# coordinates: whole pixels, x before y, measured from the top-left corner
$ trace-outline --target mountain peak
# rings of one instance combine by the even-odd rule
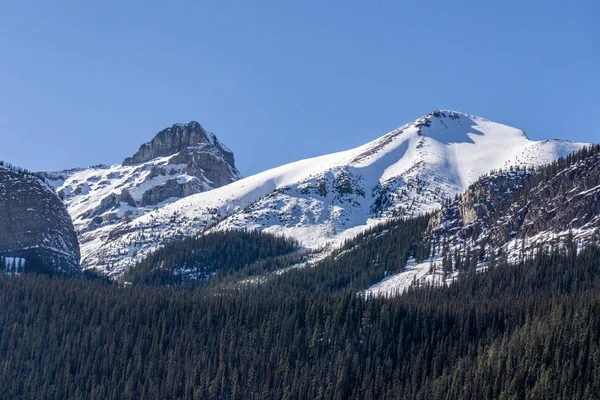
[[[479,119],[488,120],[487,119],[471,114],[460,111],[448,109],[437,109],[425,115],[424,117],[447,118],[453,119],[466,118],[475,118]]]
[[[485,118],[462,112],[444,109],[433,111],[407,125],[417,127],[421,135],[435,139],[443,143],[475,143],[477,137],[486,136],[490,139],[494,137],[508,140],[529,139],[523,130],[489,120]]]
[[[185,123],[177,123],[160,131],[148,142],[143,144],[134,155],[125,159],[121,165],[100,166],[49,173],[43,175],[49,185],[56,190],[71,214],[83,248],[93,244],[102,231],[111,231],[122,222],[146,214],[151,210],[190,195],[207,191],[223,186],[240,179],[239,171],[235,168],[233,153],[210,132],[206,131],[196,120]]]
[[[436,209],[447,199],[462,193],[472,183],[489,171],[512,166],[532,166],[544,164],[581,147],[579,143],[531,141],[518,129],[461,112],[443,109],[434,111],[359,147],[340,152],[294,162],[241,179],[236,169],[226,163],[223,154],[230,154],[216,138],[196,123],[176,124],[160,132],[133,157],[126,160],[135,167],[119,166],[113,171],[83,173],[68,180],[74,194],[81,192],[98,193],[98,201],[82,203],[80,197],[72,196],[70,208],[76,213],[76,226],[80,226],[84,267],[97,268],[116,276],[161,244],[181,235],[191,235],[208,227],[215,229],[258,229],[295,238],[308,248],[334,247],[372,225],[388,219],[416,215]],[[103,200],[107,182],[111,184],[111,198]],[[123,182],[129,182],[129,194],[120,192]],[[143,231],[154,232],[152,237],[139,236]],[[122,210],[132,210],[128,218]]]
[[[492,122],[487,119],[470,114],[453,110],[445,109],[439,109],[431,112],[416,120],[416,125],[422,124],[429,120],[431,122],[436,120],[443,121],[447,120],[452,121],[470,120],[474,122],[478,120]]]
[[[233,167],[234,163],[233,153],[217,139],[214,134],[205,130],[199,122],[193,120],[187,123],[176,123],[162,130],[155,135],[152,140],[141,145],[138,151],[131,157],[126,158],[123,162],[123,166],[139,164],[160,157],[175,155],[188,148],[197,147],[205,147],[210,148],[216,154],[225,159],[228,164]]]

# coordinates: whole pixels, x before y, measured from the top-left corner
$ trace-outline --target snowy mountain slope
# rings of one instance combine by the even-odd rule
[[[44,173],[47,183],[56,189],[69,211],[83,247],[89,239],[94,237],[97,230],[111,231],[120,223],[141,216],[154,209],[177,199],[216,188],[239,179],[240,175],[235,167],[233,153],[211,133],[206,131],[199,123],[193,121],[187,124],[176,124],[159,132],[151,141],[142,145],[136,154],[125,159],[123,163],[111,166],[100,165],[84,169],[74,169],[65,171]]]
[[[81,232],[95,229],[96,225],[107,224],[118,222],[126,216],[130,218],[141,215],[161,204],[147,204],[144,200],[144,195],[154,188],[162,186],[171,180],[175,180],[177,184],[193,182],[196,190],[191,189],[190,185],[183,188],[182,193],[186,192],[186,188],[190,188],[188,195],[212,189],[208,180],[189,175],[184,172],[185,165],[168,165],[170,157],[161,157],[140,165],[132,166],[115,165],[111,166],[97,166],[75,171],[48,173],[47,182],[56,189],[68,208],[77,228]],[[164,170],[168,168],[167,174],[155,173],[158,168]],[[164,199],[164,203],[175,200],[180,196]]]
[[[492,170],[512,165],[539,165],[580,148],[582,144],[563,141],[533,142],[520,130],[471,115],[442,110],[433,112],[358,148],[296,162],[257,174],[211,191],[190,196],[167,204],[130,221],[123,221],[114,229],[100,228],[82,243],[83,264],[115,276],[164,241],[192,234],[210,226],[214,229],[257,229],[295,237],[307,247],[312,248],[338,244],[369,226],[393,216],[407,216],[433,210],[445,199],[461,193],[480,176]]]
[[[571,238],[578,243],[587,243],[600,239],[600,147],[596,145],[545,167],[541,171],[519,170],[499,172],[479,180],[468,188],[466,192],[434,214],[429,224],[433,252],[430,259],[418,263],[413,260],[404,271],[389,277],[369,288],[365,293],[369,295],[391,295],[403,291],[416,282],[438,282],[451,281],[461,272],[472,267],[484,268],[495,259],[504,257],[509,261],[515,261],[542,248],[567,246]],[[451,266],[444,252],[452,257],[457,252],[467,259],[471,259],[474,265],[461,267]]]

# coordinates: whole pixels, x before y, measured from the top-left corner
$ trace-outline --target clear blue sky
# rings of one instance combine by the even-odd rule
[[[161,129],[176,122],[196,119],[234,150],[239,169],[245,176],[287,162],[358,146],[434,109],[448,108],[475,114],[524,129],[534,139],[553,137],[600,142],[600,7],[597,0],[553,1],[262,1],[71,1],[6,1],[1,2],[0,28],[0,158],[37,171],[120,162]]]

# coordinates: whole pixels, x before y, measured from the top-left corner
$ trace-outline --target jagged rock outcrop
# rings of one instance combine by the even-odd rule
[[[53,186],[71,211],[78,231],[82,232],[94,229],[100,225],[120,222],[125,217],[138,216],[146,212],[148,207],[154,207],[176,199],[220,187],[239,179],[240,175],[234,164],[233,153],[211,133],[204,130],[199,123],[193,121],[187,124],[176,124],[160,132],[149,142],[142,145],[136,154],[126,159],[122,165],[107,166],[101,165],[88,168],[44,173],[47,180]]]
[[[16,171],[0,166],[0,257],[10,261],[0,267],[7,272],[34,272],[76,274],[82,273],[79,263],[80,251],[76,233],[67,210],[57,195],[39,177],[26,173]],[[18,263],[21,270],[15,270]]]
[[[431,219],[429,227],[438,243],[447,243],[450,248],[467,247],[481,251],[485,248],[514,253],[515,247],[522,251],[534,249],[538,246],[544,246],[570,232],[579,240],[587,240],[600,231],[600,147],[594,146],[559,160],[535,172],[525,169],[495,173],[479,180],[469,187],[466,192],[445,206]]]
[[[201,180],[209,183],[212,188],[220,187],[239,179],[240,175],[236,168],[233,153],[211,133],[206,131],[198,122],[192,121],[186,124],[176,124],[159,132],[151,141],[143,144],[133,156],[125,159],[121,165],[126,166],[132,166],[162,157],[169,157],[165,167],[160,168],[153,166],[149,178],[161,175],[166,176],[181,173],[198,178],[198,180],[172,179],[151,188],[142,195],[142,206],[155,205],[174,197],[179,198],[207,190],[206,185],[202,185]]]
[[[429,229],[439,236],[453,236],[462,241],[471,238],[475,241],[480,240],[482,233],[486,232],[485,240],[496,244],[502,244],[509,240],[511,232],[519,227],[514,225],[519,223],[519,214],[513,215],[514,220],[509,224],[504,224],[500,226],[495,225],[495,220],[504,215],[504,211],[514,200],[515,192],[523,188],[530,180],[534,173],[530,170],[523,169],[499,172],[483,178],[473,184],[459,197],[445,206],[431,218]],[[489,232],[490,228],[494,232]]]
[[[564,141],[536,142],[529,139],[521,130],[464,113],[442,110],[428,114],[362,146],[345,151],[299,161],[272,169],[207,192],[201,193],[159,206],[152,211],[119,226],[119,235],[100,234],[90,246],[84,245],[84,263],[103,271],[112,276],[117,276],[146,255],[167,242],[191,235],[208,228],[216,230],[241,229],[256,229],[297,238],[307,249],[332,249],[373,224],[395,217],[408,217],[435,210],[448,198],[463,192],[482,175],[501,168],[539,166],[580,148],[583,144]],[[157,158],[166,162],[164,168],[172,167],[164,158]],[[143,150],[153,155],[160,153]]]
[[[197,193],[201,192],[203,188],[199,184],[196,180],[182,181],[178,179],[170,179],[163,184],[156,186],[144,192],[142,196],[141,203],[142,206],[156,205],[168,199],[181,198]]]
[[[197,121],[192,121],[186,124],[176,124],[159,132],[151,141],[143,144],[133,156],[125,159],[121,165],[128,166],[143,163],[159,157],[174,156],[169,161],[168,165],[177,165],[184,164],[188,167],[183,171],[193,176],[202,176],[206,178],[217,186],[221,186],[239,178],[239,173],[235,167],[234,154],[216,138],[214,134],[207,132]]]
[[[560,230],[594,230],[600,228],[600,148],[595,146],[594,150],[583,152],[556,163],[549,167],[544,176],[540,176],[534,187],[529,191],[525,197],[511,206],[508,215],[522,215],[517,238],[531,237],[547,231],[556,232]],[[553,168],[557,173],[552,173]]]
[[[142,144],[137,152],[131,157],[126,158],[122,164],[125,165],[132,165],[142,163],[158,157],[162,157],[172,155],[177,153],[188,147],[210,142],[208,134],[199,123],[193,121],[187,124],[176,124],[161,131],[149,142]]]
[[[86,248],[94,248],[100,238],[117,237],[120,230],[119,224],[142,216],[156,208],[185,197],[218,188],[241,178],[235,166],[233,153],[211,133],[206,131],[198,122],[193,121],[186,124],[176,124],[156,134],[152,140],[142,145],[134,155],[125,159],[122,165],[100,165],[88,168],[44,173],[47,182],[55,188],[71,214],[82,245],[82,264],[86,265]],[[104,232],[99,236],[99,230]]]

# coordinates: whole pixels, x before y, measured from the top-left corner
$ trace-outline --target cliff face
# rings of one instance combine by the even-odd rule
[[[125,159],[122,165],[107,166],[103,165],[80,169],[43,173],[48,183],[56,189],[72,216],[79,234],[97,229],[102,226],[117,224],[127,219],[142,215],[153,208],[186,196],[207,191],[230,183],[239,179],[240,175],[234,164],[234,154],[211,133],[206,131],[199,123],[193,121],[186,124],[176,124],[156,134],[152,140],[142,145],[134,155]]]
[[[526,202],[522,202],[522,209],[526,210],[518,237],[526,237],[533,236],[545,231],[556,230],[560,226],[564,229],[581,230],[596,229],[600,228],[600,152],[580,158],[582,159],[559,171],[555,176],[545,179],[533,188],[527,197]]]
[[[234,154],[216,138],[214,134],[207,132],[196,120],[186,124],[176,124],[159,132],[151,141],[143,144],[133,156],[125,159],[121,165],[129,166],[143,163],[161,157],[173,156],[169,159],[168,165],[185,165],[184,173],[193,176],[209,180],[216,187],[222,186],[239,179],[239,173],[235,167]]]
[[[4,265],[0,265],[0,270],[7,272],[32,272],[78,274],[82,272],[79,264],[80,252],[76,233],[69,215],[64,205],[54,192],[38,178],[26,173],[18,172],[0,166],[0,256],[5,260]],[[19,260],[20,271],[15,271],[17,262],[13,260]]]
[[[429,227],[439,243],[448,243],[450,247],[469,247],[473,249],[499,249],[510,253],[517,245],[524,250],[530,250],[540,246],[545,246],[570,234],[577,240],[582,241],[589,240],[600,231],[600,147],[594,146],[549,165],[536,172],[519,170],[496,173],[481,179],[469,187],[465,193],[452,202],[444,206],[432,219]]]
[[[81,264],[84,268],[90,266],[86,255],[108,240],[116,240],[123,230],[121,225],[174,201],[199,193],[206,192],[238,180],[241,176],[235,166],[233,153],[213,134],[205,130],[198,122],[193,121],[185,124],[175,124],[159,132],[148,142],[143,144],[136,153],[119,164],[110,166],[102,165],[79,169],[43,173],[47,183],[54,187],[71,215],[78,234],[82,252]]]
[[[518,231],[522,221],[523,215],[515,209],[508,220],[503,224],[498,224],[497,220],[505,215],[505,209],[514,201],[515,193],[522,188],[529,182],[533,175],[533,171],[519,170],[497,173],[481,179],[472,185],[457,199],[442,208],[439,212],[435,214],[430,223],[430,229],[439,236],[446,237],[453,237],[457,240],[463,241],[469,238],[475,241],[483,240],[494,245],[506,243],[514,232]]]

